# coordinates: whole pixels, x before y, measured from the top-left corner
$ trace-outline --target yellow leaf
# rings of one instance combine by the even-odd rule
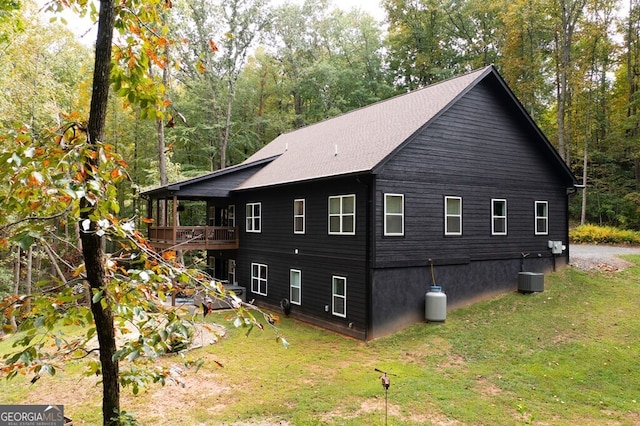
[[[162,253],[162,258],[166,260],[172,261],[176,259],[176,252],[174,251],[166,251]]]

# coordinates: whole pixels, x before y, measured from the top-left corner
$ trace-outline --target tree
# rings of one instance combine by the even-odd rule
[[[580,17],[582,17],[586,0],[554,0],[552,10],[554,22],[554,57],[556,69],[555,82],[556,86],[558,151],[562,159],[570,164],[571,130],[569,124],[568,115],[572,100],[572,94],[570,84],[573,76],[572,71],[575,59],[573,55],[574,45],[574,37]]]
[[[547,0],[517,0],[509,3],[505,12],[505,43],[502,53],[502,71],[507,82],[531,116],[537,119],[542,117],[544,112],[550,104],[552,89],[550,82],[553,70],[549,67],[552,38],[550,23],[548,18],[550,13]]]
[[[131,219],[120,218],[115,185],[126,178],[125,163],[105,141],[105,128],[111,83],[129,103],[138,105],[142,115],[155,119],[163,116],[163,88],[157,86],[148,72],[150,61],[161,67],[163,62],[155,53],[157,47],[166,44],[163,31],[151,31],[151,23],[158,22],[158,13],[169,3],[130,2],[117,5],[111,0],[103,0],[100,5],[89,118],[85,122],[77,112],[64,115],[65,123],[51,131],[44,129],[34,134],[26,125],[1,133],[0,161],[8,166],[0,169],[0,201],[7,213],[0,218],[0,247],[16,245],[28,250],[36,241],[48,248],[53,238],[61,238],[59,223],[79,223],[82,262],[74,268],[70,278],[51,277],[33,294],[8,295],[0,303],[5,318],[15,316],[23,333],[17,336],[15,351],[6,355],[2,374],[10,379],[20,372],[32,373],[34,382],[44,373],[55,374],[56,356],[68,355],[87,356],[86,341],[95,334],[98,340],[99,361],[90,360],[88,374],[102,374],[102,412],[104,425],[118,425],[127,422],[130,416],[120,409],[120,385],[131,385],[135,393],[146,382],[165,382],[171,373],[156,368],[150,360],[159,354],[179,348],[189,336],[189,325],[178,310],[165,306],[166,296],[176,284],[208,291],[214,296],[228,299],[238,311],[238,326],[264,328],[248,309],[253,309],[200,272],[188,270],[167,253],[162,256],[152,251],[137,231]],[[116,345],[115,330],[126,326],[136,327],[140,332],[139,340]],[[85,336],[65,336],[58,323],[93,324]],[[115,253],[105,253],[102,248],[105,237],[119,247]],[[114,28],[124,35],[112,58]],[[90,296],[89,308],[81,303],[86,291]],[[129,364],[126,373],[122,374],[120,362],[124,360]],[[50,341],[58,349],[53,354],[47,349]],[[287,347],[287,342],[276,331],[276,338]],[[263,314],[271,326],[274,317]],[[83,9],[82,4],[72,3],[74,7]],[[131,363],[138,363],[146,368],[139,368]]]
[[[188,118],[191,128],[189,134],[205,141],[208,146],[206,153],[210,159],[209,171],[229,166],[227,159],[229,145],[232,141],[233,111],[232,107],[238,78],[249,53],[270,21],[270,12],[264,0],[241,1],[237,0],[223,2],[217,1],[199,0],[194,2],[179,3],[177,20],[187,24],[182,26],[178,34],[187,41],[181,47],[180,55],[182,76],[179,77],[192,97],[200,100],[196,105],[197,114],[204,115],[201,120]],[[207,109],[202,112],[202,105],[207,105]]]
[[[384,0],[383,5],[387,13],[389,26],[387,40],[389,51],[389,64],[395,84],[408,90],[416,89],[454,75],[457,70],[457,53],[454,49],[455,44],[451,34],[447,32],[446,16],[440,1],[434,0]]]

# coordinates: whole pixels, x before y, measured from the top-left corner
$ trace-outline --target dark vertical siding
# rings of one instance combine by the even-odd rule
[[[298,315],[311,321],[364,339],[367,323],[366,300],[366,239],[368,226],[367,217],[368,179],[352,177],[259,190],[245,191],[237,194],[237,221],[240,231],[240,247],[237,262],[237,274],[240,285],[247,286],[248,299],[255,299],[257,303],[278,305],[283,298],[289,299],[289,270],[294,269],[302,270],[302,302],[300,306],[292,305],[292,315]],[[328,235],[328,196],[356,194],[356,235]],[[347,317],[343,318],[332,315],[332,275],[347,277]],[[268,265],[268,293],[266,297],[251,292],[251,266],[254,262]],[[262,206],[262,233],[247,233],[245,229],[245,206],[246,202],[260,202]],[[305,234],[293,234],[293,207],[294,199],[305,199]],[[328,305],[329,313],[324,309]]]

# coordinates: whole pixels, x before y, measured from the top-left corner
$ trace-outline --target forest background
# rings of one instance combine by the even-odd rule
[[[166,111],[158,116],[155,106],[139,100],[126,101],[131,82],[114,72],[106,139],[128,163],[131,180],[118,185],[118,206],[123,217],[134,217],[140,208],[138,190],[238,164],[280,134],[493,63],[525,107],[586,188],[571,198],[571,220],[640,230],[640,0],[382,0],[385,19],[380,21],[360,9],[342,10],[328,0],[309,0],[297,3],[263,0],[176,0],[162,18],[168,29],[167,40],[177,40],[157,48],[164,50],[146,64],[161,83]],[[43,14],[43,4],[0,0],[0,129],[26,123],[32,135],[60,126],[74,110],[85,116],[91,91],[93,49],[73,31],[75,23]],[[0,256],[0,293],[8,291],[12,278],[9,251]]]

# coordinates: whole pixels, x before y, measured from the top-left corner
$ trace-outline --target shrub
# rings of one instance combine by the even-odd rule
[[[624,230],[610,226],[600,226],[588,224],[586,225],[581,225],[571,229],[569,233],[570,242],[574,243],[605,244],[629,244],[633,245],[640,244],[640,233],[632,230]]]

